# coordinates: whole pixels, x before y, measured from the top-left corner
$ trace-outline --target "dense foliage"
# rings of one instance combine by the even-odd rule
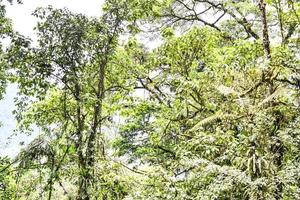
[[[128,0],[107,0],[103,7],[103,16],[99,18],[90,18],[82,14],[75,14],[66,9],[40,8],[33,13],[39,20],[36,29],[38,38],[36,43],[15,32],[9,31],[11,38],[10,44],[2,54],[3,72],[7,74],[8,80],[19,84],[16,114],[19,133],[35,133],[39,130],[37,137],[12,160],[2,158],[0,164],[0,198],[5,199],[76,199],[80,200],[99,199],[176,199],[180,200],[209,199],[255,199],[280,200],[300,199],[300,95],[299,30],[300,3],[292,0],[244,1],[219,0]],[[142,36],[156,37],[157,48],[151,50]],[[6,19],[0,25],[6,25]]]

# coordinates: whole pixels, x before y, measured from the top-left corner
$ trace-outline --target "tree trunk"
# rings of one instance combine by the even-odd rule
[[[89,177],[87,173],[86,160],[83,154],[83,132],[84,120],[82,116],[81,101],[80,93],[81,91],[80,85],[77,83],[75,83],[75,92],[74,96],[77,104],[76,107],[77,128],[76,135],[77,137],[75,141],[75,145],[77,153],[78,159],[78,166],[80,173],[78,180],[78,190],[76,199],[79,200],[89,200],[90,198],[89,199],[88,189]]]
[[[268,27],[266,15],[266,2],[265,4],[264,0],[259,0],[258,6],[260,10],[261,14],[261,18],[263,34],[263,44],[265,53],[265,57],[266,55],[267,59],[269,59],[271,58],[270,43],[268,29]]]

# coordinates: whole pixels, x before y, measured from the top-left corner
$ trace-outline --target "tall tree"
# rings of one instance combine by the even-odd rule
[[[41,128],[45,135],[41,142],[34,142],[28,150],[24,152],[23,159],[30,157],[29,153],[35,149],[42,155],[32,157],[41,160],[46,158],[45,166],[49,166],[50,173],[47,185],[49,190],[48,199],[52,198],[53,185],[67,157],[73,157],[75,152],[79,175],[77,180],[78,192],[76,199],[90,199],[97,195],[95,180],[96,170],[96,161],[105,164],[106,157],[105,144],[104,124],[110,117],[110,109],[106,108],[104,102],[106,98],[113,102],[114,93],[109,94],[109,87],[114,83],[107,77],[114,75],[107,74],[109,64],[112,60],[122,26],[123,11],[116,7],[110,9],[99,19],[92,19],[80,14],[74,14],[65,9],[54,9],[50,7],[46,9],[38,9],[33,13],[41,20],[37,26],[38,36],[38,47],[33,47],[27,39],[20,37],[15,38],[8,54],[10,64],[15,70],[13,75],[20,86],[20,92],[32,102],[24,109],[24,104],[20,102],[21,110],[19,117],[20,126],[25,130],[34,124]],[[40,152],[47,138],[51,139],[47,149]],[[54,151],[53,148],[59,148],[59,151]],[[100,180],[97,185],[103,184]],[[103,195],[103,199],[107,198]]]
[[[279,6],[289,8],[272,17],[278,2],[268,1],[244,1],[240,2],[224,1],[217,2],[203,1],[176,1],[171,1],[171,6],[163,9],[158,19],[168,26],[175,27],[178,23],[186,25],[194,25],[198,23],[211,28],[185,29],[187,33],[177,38],[171,29],[163,29],[164,44],[148,56],[138,46],[128,51],[128,56],[136,67],[133,71],[139,87],[145,91],[145,95],[125,103],[123,115],[126,119],[115,145],[121,155],[128,155],[140,169],[150,169],[149,174],[141,180],[145,184],[137,184],[141,192],[132,194],[133,199],[299,199],[297,191],[299,187],[299,176],[297,156],[299,149],[297,142],[299,135],[298,117],[299,107],[299,85],[299,63],[297,45],[296,36],[299,30],[292,28],[292,34],[287,33],[290,28],[296,26],[278,16],[289,16],[290,20],[297,20],[299,11],[297,2],[281,2]],[[278,27],[280,19],[285,26],[280,34],[275,34]],[[216,14],[216,19],[212,22],[207,19],[210,14]]]

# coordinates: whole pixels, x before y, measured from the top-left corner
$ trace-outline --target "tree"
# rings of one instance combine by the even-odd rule
[[[129,51],[127,56],[132,59],[133,71],[140,88],[146,90],[146,95],[141,98],[136,97],[124,103],[123,115],[126,119],[124,125],[121,129],[120,138],[116,140],[115,145],[121,155],[128,155],[140,169],[149,169],[149,176],[143,178],[137,186],[141,192],[132,194],[133,199],[298,199],[299,177],[297,156],[299,149],[297,145],[299,134],[298,102],[299,90],[297,82],[299,74],[298,50],[292,47],[298,45],[290,37],[297,33],[297,27],[290,36],[289,31],[292,25],[287,22],[280,36],[273,35],[275,27],[268,25],[281,18],[269,19],[278,3],[260,1],[256,4],[249,2],[223,2],[217,3],[205,1],[174,1],[170,7],[163,11],[160,19],[169,21],[171,26],[178,22],[187,23],[199,22],[211,28],[188,29],[186,34],[175,38],[168,28],[164,32],[164,44],[149,55],[144,55],[139,47]],[[201,16],[209,10],[222,14],[219,16],[231,15],[231,19],[224,18],[212,23],[202,20]],[[282,12],[278,15],[289,15],[290,19],[296,19],[299,12]],[[292,2],[288,3],[280,2],[282,7],[298,7],[298,3]],[[205,12],[197,13],[204,3]],[[281,37],[281,43],[276,39]]]
[[[123,11],[116,7],[110,9],[99,19],[92,19],[80,14],[74,14],[65,9],[54,9],[50,7],[46,9],[38,9],[34,13],[40,20],[37,29],[39,38],[37,47],[33,47],[27,39],[20,37],[15,37],[8,53],[10,65],[15,70],[14,79],[20,86],[20,92],[28,98],[30,102],[26,108],[20,101],[21,111],[18,116],[21,130],[29,129],[34,124],[41,128],[45,136],[33,143],[29,149],[22,154],[20,160],[32,158],[33,162],[40,162],[48,168],[50,174],[47,182],[48,194],[48,199],[52,198],[53,183],[59,179],[59,172],[67,160],[71,171],[75,169],[71,165],[76,160],[79,175],[77,180],[78,192],[76,199],[90,199],[95,196],[102,196],[106,199],[107,194],[96,194],[99,185],[106,185],[103,178],[97,177],[102,180],[96,183],[94,175],[105,171],[97,171],[96,161],[104,166],[107,159],[104,129],[104,123],[109,122],[111,111],[106,101],[117,101],[119,93],[110,90],[114,87],[115,81],[112,69],[109,68],[109,64],[112,60],[122,26]]]

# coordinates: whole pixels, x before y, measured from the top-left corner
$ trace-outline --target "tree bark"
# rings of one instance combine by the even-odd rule
[[[88,187],[89,178],[87,172],[86,162],[85,158],[83,154],[83,131],[84,119],[82,118],[81,99],[80,95],[81,93],[81,89],[79,84],[75,82],[75,92],[74,96],[77,104],[76,107],[77,128],[76,133],[77,139],[76,137],[75,143],[78,159],[78,166],[80,173],[78,180],[79,184],[78,185],[78,190],[76,199],[79,200],[89,200]]]
[[[269,59],[271,58],[270,44],[268,28],[267,20],[266,15],[266,2],[265,4],[264,0],[259,0],[258,6],[260,10],[262,26],[263,34],[263,45],[265,53],[266,58]]]

